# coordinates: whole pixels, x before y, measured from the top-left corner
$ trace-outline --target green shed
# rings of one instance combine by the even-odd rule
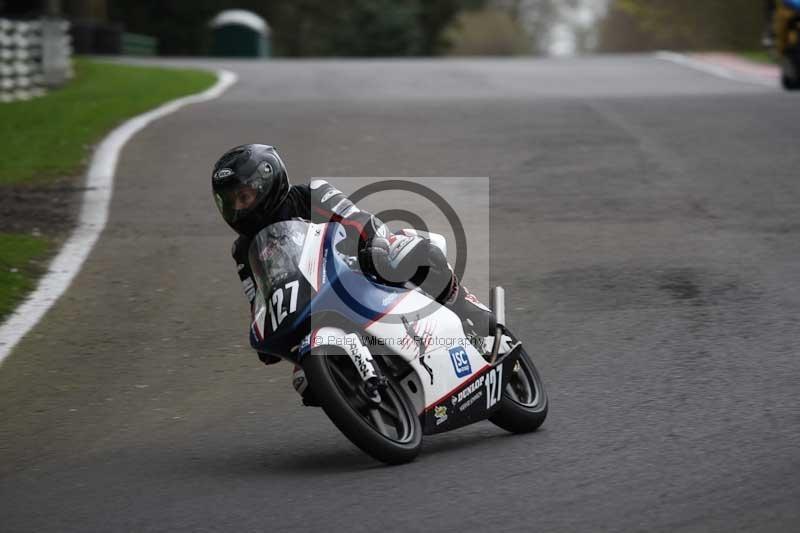
[[[228,57],[266,57],[270,55],[270,30],[265,20],[258,15],[250,11],[236,9],[222,11],[209,22],[212,33],[211,55],[215,56]]]

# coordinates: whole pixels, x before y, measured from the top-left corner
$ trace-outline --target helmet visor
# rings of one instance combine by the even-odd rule
[[[225,220],[230,224],[234,224],[248,214],[254,207],[258,205],[265,193],[247,183],[237,182],[226,187],[220,188],[214,194],[217,207]]]

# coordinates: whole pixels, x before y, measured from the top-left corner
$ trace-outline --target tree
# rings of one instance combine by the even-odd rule
[[[604,51],[629,51],[663,49],[750,49],[757,46],[763,25],[763,8],[760,2],[749,0],[705,0],[701,2],[694,0],[614,0],[605,19],[601,24],[599,48]]]
[[[442,37],[444,29],[463,8],[484,4],[484,0],[205,0],[116,0],[109,3],[110,19],[123,23],[127,31],[152,35],[159,39],[159,53],[174,55],[197,55],[207,52],[209,33],[206,23],[221,10],[237,8],[250,10],[265,18],[271,27],[273,50],[276,55],[293,56],[365,56],[428,55],[440,53],[447,47]]]
[[[330,55],[353,56],[400,56],[417,55],[421,52],[422,32],[418,21],[419,5],[415,0],[350,0],[347,8],[340,11],[337,23],[329,28],[330,36],[328,42]]]
[[[459,15],[447,34],[448,40],[450,44],[449,53],[453,55],[480,56],[505,56],[523,54],[530,52],[530,39],[518,21],[514,20],[509,12],[493,8],[472,11],[465,11]]]
[[[429,1],[421,0],[418,18],[421,29],[420,55],[436,55],[448,50],[451,44],[448,40],[446,33],[447,29],[460,13],[470,10],[478,10],[485,7],[487,0],[445,0]]]

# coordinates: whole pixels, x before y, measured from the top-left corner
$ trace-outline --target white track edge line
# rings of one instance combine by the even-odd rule
[[[77,223],[70,236],[50,263],[46,274],[39,280],[36,288],[12,313],[0,327],[0,365],[18,343],[41,319],[50,308],[64,293],[80,270],[106,225],[109,205],[112,195],[116,168],[121,150],[130,139],[149,124],[188,105],[212,100],[220,96],[237,81],[238,77],[233,72],[218,69],[216,83],[204,92],[172,100],[150,111],[131,118],[116,128],[101,141],[93,155],[86,174],[85,190]]]
[[[739,74],[732,70],[722,66],[696,60],[686,55],[674,52],[666,51],[660,51],[653,54],[657,58],[663,60],[719,77],[725,79],[745,83],[773,88],[777,88],[778,84],[772,81],[764,80],[758,78],[754,76],[747,76]]]

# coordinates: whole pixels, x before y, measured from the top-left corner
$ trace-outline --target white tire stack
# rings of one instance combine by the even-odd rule
[[[47,87],[59,86],[72,76],[71,61],[72,51],[69,33],[69,23],[62,20],[47,19],[30,21],[19,21],[0,18],[0,103],[31,99],[44,94]]]

